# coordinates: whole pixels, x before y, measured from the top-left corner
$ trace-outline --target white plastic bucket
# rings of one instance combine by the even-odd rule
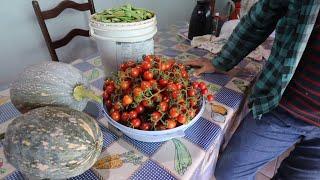
[[[141,59],[143,55],[154,54],[154,43],[153,38],[157,31],[157,26],[156,16],[150,19],[144,21],[129,23],[106,23],[95,21],[92,17],[94,16],[91,15],[89,24],[90,30],[90,34],[95,40],[97,44],[105,70],[107,76],[113,72],[117,71],[120,64],[127,60],[137,60]]]

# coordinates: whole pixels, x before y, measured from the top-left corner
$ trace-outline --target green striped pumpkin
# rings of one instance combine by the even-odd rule
[[[49,106],[56,106],[67,107],[81,111],[85,108],[89,99],[101,102],[101,98],[97,96],[91,91],[89,89],[89,84],[80,71],[71,65],[59,62],[45,62],[27,67],[20,75],[17,80],[12,83],[10,89],[10,97],[12,102],[19,111],[23,113],[38,107]]]
[[[83,173],[87,170],[94,164],[101,152],[103,141],[102,133],[96,121],[88,115],[82,112],[67,108],[57,107],[41,107],[28,112],[13,120],[7,129],[4,142],[4,153],[8,161],[15,167],[27,176],[31,176],[35,178],[44,178],[57,179],[73,177]]]

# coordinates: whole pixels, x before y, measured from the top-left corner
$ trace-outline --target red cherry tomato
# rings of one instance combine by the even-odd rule
[[[159,110],[162,112],[166,112],[168,109],[168,103],[164,101],[163,101],[159,103]]]
[[[173,59],[169,59],[167,60],[168,64],[168,69],[169,69],[175,64],[175,60]]]
[[[157,85],[157,81],[153,79],[148,81],[150,82],[150,83],[152,87],[155,87]]]
[[[170,109],[169,113],[171,118],[174,118],[178,117],[179,113],[179,112],[178,108],[174,107]]]
[[[112,103],[110,99],[108,99],[104,101],[105,104],[108,110],[109,109],[112,107]]]
[[[140,129],[143,130],[147,131],[151,129],[151,127],[152,127],[150,123],[146,122],[145,122],[141,124]]]
[[[121,89],[124,90],[128,89],[130,86],[130,82],[128,81],[122,81],[120,84]]]
[[[126,106],[130,105],[133,101],[132,97],[128,95],[125,95],[123,98],[122,103],[125,107]]]
[[[138,128],[141,124],[141,120],[137,118],[135,118],[131,120],[131,124],[134,128]]]
[[[147,61],[143,61],[142,64],[142,69],[146,71],[147,70],[148,70],[152,67],[151,63]]]
[[[176,91],[177,89],[176,85],[172,83],[170,83],[167,85],[167,89],[170,91]]]
[[[178,64],[178,66],[180,69],[181,70],[185,70],[185,66],[182,64]]]
[[[147,55],[144,59],[144,61],[151,62],[153,61],[153,58],[149,55]]]
[[[160,57],[156,56],[154,57],[154,61],[159,62],[160,62]]]
[[[151,115],[151,121],[156,122],[158,122],[160,119],[162,115],[161,113],[156,111],[157,112],[153,112]]]
[[[183,86],[181,83],[178,83],[176,84],[177,90],[181,90]]]
[[[162,61],[160,66],[160,70],[162,71],[166,71],[171,69],[173,63],[169,61]]]
[[[135,78],[139,76],[140,72],[141,71],[137,68],[132,68],[131,70],[131,74],[130,72],[131,77]]]
[[[114,104],[113,109],[116,109],[114,110],[119,111],[121,108],[120,102],[118,102]]]
[[[133,94],[135,98],[136,97],[141,96],[143,92],[141,88],[137,87],[136,86],[133,90]]]
[[[142,114],[140,113],[144,112],[144,106],[142,105],[138,105],[135,109],[135,112],[136,110],[137,114]]]
[[[148,81],[153,79],[153,73],[149,71],[145,71],[143,75],[144,80],[147,80]]]
[[[111,113],[111,118],[116,121],[119,121],[120,119],[120,115],[119,111],[115,111]]]
[[[128,61],[126,63],[127,68],[128,67],[134,67],[135,66],[135,62],[132,60]]]
[[[114,85],[108,85],[107,87],[106,85],[106,90],[105,91],[110,94],[114,92],[115,88]]]
[[[139,74],[143,72],[142,66],[141,65],[137,65],[135,68],[138,70]]]
[[[195,110],[190,110],[189,109],[188,114],[190,118],[194,118],[195,116]]]
[[[167,129],[165,125],[161,124],[160,124],[156,126],[156,129],[159,130],[166,130]]]
[[[151,83],[148,81],[142,81],[141,84],[141,89],[144,91],[150,88],[151,88]]]
[[[167,123],[166,127],[169,129],[175,128],[177,124],[175,120],[169,119],[165,122]]]
[[[173,99],[177,99],[180,95],[180,92],[178,91],[173,91],[171,94]]]
[[[116,111],[114,108],[111,108],[109,112],[112,113]]]
[[[124,63],[123,62],[120,66],[120,68],[123,72],[124,71],[129,67]]]
[[[160,94],[158,94],[156,95],[152,98],[153,103],[154,102],[161,102],[162,100],[162,95]]]
[[[105,100],[109,99],[110,95],[109,96],[108,92],[104,91],[102,96],[103,96],[104,101]]]
[[[186,109],[182,109],[181,111],[184,115],[187,111]],[[184,106],[184,108],[185,108],[185,107]],[[178,115],[178,117],[179,117],[179,116]]]
[[[105,86],[112,85],[114,85],[114,81],[110,79],[107,79],[105,82]]]
[[[204,89],[202,89],[201,92],[202,95],[206,95],[208,93],[208,89],[206,88]]]
[[[185,101],[183,97],[181,97],[178,99],[178,103],[182,106],[185,106]]]
[[[195,107],[197,105],[197,101],[195,99],[191,99],[189,102],[191,107]]]
[[[170,70],[172,67],[172,65],[169,61],[166,65],[166,70]]]
[[[124,93],[122,94],[126,95],[130,95],[131,97],[132,89],[130,87],[122,92]]]
[[[200,82],[198,86],[200,88],[198,89],[202,89],[200,90],[206,89],[206,84],[204,82]]]
[[[188,78],[188,74],[187,71],[183,70],[181,72],[181,76],[184,78]]]
[[[188,96],[192,97],[196,95],[196,90],[194,89],[189,89],[187,92]]]
[[[129,114],[130,118],[132,119],[136,118],[138,114],[137,113],[137,112],[133,110],[134,111],[130,111]]]
[[[161,62],[160,67],[159,67],[161,71],[166,71],[167,69],[167,63],[165,62]]]
[[[143,106],[148,108],[152,106],[152,105],[149,101],[145,100],[143,100],[142,103]]]
[[[209,101],[213,101],[214,100],[214,96],[212,94],[208,94],[210,95],[207,95],[207,100]]]
[[[159,80],[159,84],[162,88],[163,87],[167,86],[168,82],[168,80],[162,79]]]
[[[198,82],[193,82],[192,85],[193,88],[196,89],[198,88],[199,84]]]
[[[177,120],[179,123],[184,124],[187,120],[186,116],[182,114],[180,114],[177,118]]]
[[[121,116],[121,120],[124,121],[128,121],[130,118],[130,116],[128,112],[123,112]]]
[[[169,97],[165,95],[164,97],[163,95],[163,101],[167,103],[171,102],[170,101],[170,98]]]

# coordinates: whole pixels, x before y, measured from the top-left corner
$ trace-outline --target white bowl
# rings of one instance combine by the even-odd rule
[[[156,131],[147,131],[136,129],[131,128],[123,125],[115,121],[110,117],[106,111],[106,107],[104,105],[103,109],[103,112],[106,117],[106,118],[110,124],[117,128],[126,135],[133,139],[140,141],[147,142],[161,142],[180,137],[184,137],[185,135],[184,131],[193,125],[202,115],[204,111],[205,107],[205,103],[204,99],[202,99],[200,111],[198,113],[188,124],[185,124],[175,128],[166,130]]]

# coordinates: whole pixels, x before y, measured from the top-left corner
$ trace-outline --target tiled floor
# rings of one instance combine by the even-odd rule
[[[264,168],[259,171],[256,176],[256,180],[269,180],[275,175],[276,171],[279,167],[281,163],[289,154],[293,149],[293,147],[291,148],[276,159],[267,164]]]
[[[278,159],[276,159],[267,164],[264,168],[260,170],[259,174],[263,175],[269,178],[272,178],[274,176],[276,169],[276,167]],[[255,179],[260,180],[259,177],[257,174],[258,177]],[[263,180],[262,178],[261,180]]]
[[[258,173],[256,176],[256,180],[270,180],[270,177],[267,176],[262,173]]]

